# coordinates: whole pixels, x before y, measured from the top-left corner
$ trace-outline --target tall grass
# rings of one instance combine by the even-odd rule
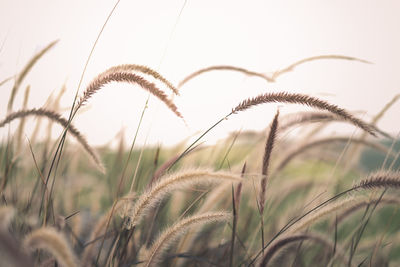
[[[50,96],[47,104],[41,108],[27,108],[30,95],[36,88],[27,87],[22,107],[14,110],[14,100],[28,73],[40,58],[55,45],[55,40],[31,59],[17,76],[11,87],[6,117],[0,120],[0,129],[19,119],[20,123],[15,133],[10,130],[0,145],[0,255],[5,264],[49,266],[238,266],[337,266],[398,265],[400,261],[400,245],[396,243],[400,219],[398,212],[400,177],[399,171],[394,168],[399,153],[395,148],[395,137],[376,126],[377,122],[400,97],[396,96],[368,123],[347,110],[317,97],[280,91],[263,94],[245,99],[205,131],[190,145],[185,142],[172,148],[162,146],[134,148],[135,138],[131,147],[127,149],[122,133],[117,151],[108,147],[94,148],[79,130],[72,124],[72,120],[93,96],[107,86],[111,90],[114,83],[128,83],[142,88],[162,102],[179,118],[183,117],[173,99],[180,96],[178,89],[197,76],[216,70],[228,70],[274,82],[280,76],[293,70],[298,66],[315,60],[328,59],[350,60],[370,63],[353,57],[338,55],[322,55],[303,59],[268,75],[261,71],[226,65],[211,66],[192,73],[176,85],[154,69],[138,64],[125,64],[113,66],[96,76],[79,96],[79,86],[68,118],[61,117],[59,104],[65,88],[56,96]],[[280,107],[266,131],[250,135],[243,131],[236,132],[224,142],[209,146],[200,144],[206,134],[212,134],[213,129],[235,114],[242,113],[260,104],[296,104],[317,110],[284,115],[284,107]],[[350,123],[364,132],[358,136],[332,135],[315,139],[312,135],[289,137],[283,134],[294,126],[308,128],[338,121]],[[386,155],[382,165],[392,167],[368,174],[360,168],[358,159],[362,153],[381,153]],[[25,120],[29,117],[38,118],[33,137],[24,142]],[[65,138],[68,131],[90,156],[75,152],[77,145],[67,143]],[[41,125],[40,118],[48,118],[47,138],[37,138]],[[53,140],[51,134],[53,122],[64,129],[58,140]],[[345,154],[343,143],[360,145]],[[384,137],[392,141],[392,148],[383,144]],[[362,150],[363,146],[373,147],[373,152]],[[125,176],[130,176],[132,183],[125,182]],[[96,168],[89,164],[90,160],[96,162]],[[6,88],[7,78],[0,85]],[[312,148],[314,153],[305,155]],[[122,96],[115,92],[116,99]],[[370,244],[379,240],[372,248]]]

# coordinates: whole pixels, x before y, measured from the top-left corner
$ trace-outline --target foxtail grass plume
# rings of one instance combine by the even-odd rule
[[[105,232],[107,227],[115,215],[120,213],[123,208],[124,208],[128,201],[132,201],[136,197],[136,193],[131,193],[126,196],[118,200],[104,215],[100,217],[96,224],[94,226],[90,234],[89,239],[90,244],[87,245],[84,250],[81,258],[83,266],[89,266],[92,257],[95,244],[94,240],[99,237],[106,234]]]
[[[369,189],[388,188],[392,188],[396,189],[400,188],[400,172],[396,172],[382,171],[383,172],[378,172],[371,174],[365,179],[364,179],[358,183],[358,184],[353,187],[354,190]]]
[[[145,254],[145,266],[156,266],[163,252],[176,240],[190,228],[196,226],[200,226],[207,223],[228,221],[231,217],[230,213],[222,212],[208,212],[210,213],[197,214],[183,219],[177,222],[169,228],[165,229],[155,241],[150,248]]]
[[[375,129],[363,121],[355,117],[345,110],[337,106],[320,99],[306,95],[294,93],[282,92],[277,93],[267,93],[256,96],[258,97],[249,98],[243,101],[232,110],[231,115],[248,109],[254,106],[266,103],[283,103],[300,104],[323,110],[326,110],[337,115],[350,122],[372,135],[376,137]]]
[[[7,124],[18,118],[24,118],[28,116],[46,117],[51,120],[58,123],[65,128],[69,127],[68,128],[70,132],[77,140],[89,154],[100,170],[104,173],[105,171],[104,167],[99,157],[96,152],[88,143],[85,137],[81,134],[77,128],[71,124],[64,118],[59,114],[54,111],[49,110],[41,108],[37,109],[33,108],[35,109],[23,110],[17,111],[9,114],[4,120],[0,121],[0,128],[4,127]]]
[[[176,87],[169,81],[159,73],[156,71],[148,67],[143,65],[131,64],[124,64],[122,65],[114,66],[107,70],[107,71],[111,73],[116,72],[123,72],[127,71],[138,72],[151,76],[157,80],[161,81],[164,84],[176,95],[180,95]]]
[[[6,231],[10,224],[15,214],[15,210],[13,207],[9,206],[1,206],[0,209],[0,231]]]
[[[79,262],[74,252],[71,248],[63,234],[52,228],[49,227],[39,228],[40,229],[35,230],[26,236],[23,243],[26,248],[34,250],[35,249],[43,249],[47,251],[54,256],[57,261],[61,266],[68,267],[75,267],[79,266]]]
[[[129,218],[126,223],[125,227],[129,229],[140,223],[143,216],[148,210],[161,200],[164,196],[172,191],[172,190],[181,188],[188,185],[207,183],[216,183],[225,181],[238,182],[242,180],[240,176],[225,172],[215,172],[204,170],[199,170],[195,171],[185,171],[173,174],[158,180],[148,189],[140,195],[140,196],[125,215]]]
[[[266,193],[266,189],[268,178],[269,173],[268,172],[269,170],[270,160],[276,137],[278,128],[278,124],[279,110],[278,110],[275,116],[271,125],[270,129],[266,143],[265,148],[262,165],[262,170],[261,172],[263,177],[261,180],[260,200],[260,210],[261,214],[263,214],[265,203]]]
[[[125,82],[138,85],[152,94],[158,98],[177,116],[183,118],[175,105],[167,96],[163,91],[158,88],[155,84],[148,81],[142,77],[129,71],[112,71],[106,70],[106,71],[98,75],[86,88],[83,94],[77,103],[75,110],[76,111],[81,107],[98,91],[104,86],[112,82]]]

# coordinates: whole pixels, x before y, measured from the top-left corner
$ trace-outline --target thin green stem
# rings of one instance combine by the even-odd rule
[[[227,119],[228,119],[229,116],[233,114],[232,112],[227,115],[219,120],[209,128],[201,135],[190,145],[186,148],[174,162],[169,166],[168,170],[169,170],[186,155],[190,149],[194,146],[209,132],[223,121]]]

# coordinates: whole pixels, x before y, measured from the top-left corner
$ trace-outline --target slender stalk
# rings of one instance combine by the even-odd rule
[[[235,241],[236,232],[237,220],[237,215],[235,203],[235,194],[233,185],[232,183],[232,188],[231,192],[232,196],[232,208],[233,212],[232,221],[232,230],[231,241],[231,245],[229,261],[229,266],[232,267],[233,263],[233,257]]]

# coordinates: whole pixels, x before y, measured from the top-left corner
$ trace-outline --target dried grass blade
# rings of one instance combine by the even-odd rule
[[[58,40],[55,40],[48,45],[32,57],[30,61],[27,63],[21,72],[17,77],[13,86],[8,104],[8,109],[9,113],[12,109],[12,106],[17,92],[21,84],[26,76],[39,59],[46,53],[56,44],[57,44]]]
[[[278,240],[272,245],[268,249],[265,254],[259,266],[262,267],[266,267],[270,263],[274,256],[278,251],[282,249],[286,246],[294,242],[309,240],[327,247],[328,248],[332,249],[336,246],[331,240],[324,236],[318,234],[312,233],[305,233],[299,234],[292,235],[282,238]],[[346,264],[348,261],[343,250],[340,250],[339,252],[343,264]]]
[[[180,88],[189,81],[194,78],[204,73],[216,70],[225,70],[234,71],[242,73],[246,75],[259,77],[267,81],[268,82],[272,82],[273,80],[267,76],[261,73],[256,72],[248,70],[244,68],[234,66],[226,65],[215,65],[217,66],[212,66],[204,68],[194,72],[186,77],[178,84],[178,88]]]
[[[271,78],[274,82],[275,81],[277,77],[283,74],[294,70],[294,68],[298,66],[307,62],[324,59],[334,59],[345,60],[358,61],[364,63],[371,64],[371,62],[361,59],[353,57],[346,56],[340,55],[319,55],[321,56],[316,56],[305,58],[294,63],[290,65],[283,69],[274,72]]]

